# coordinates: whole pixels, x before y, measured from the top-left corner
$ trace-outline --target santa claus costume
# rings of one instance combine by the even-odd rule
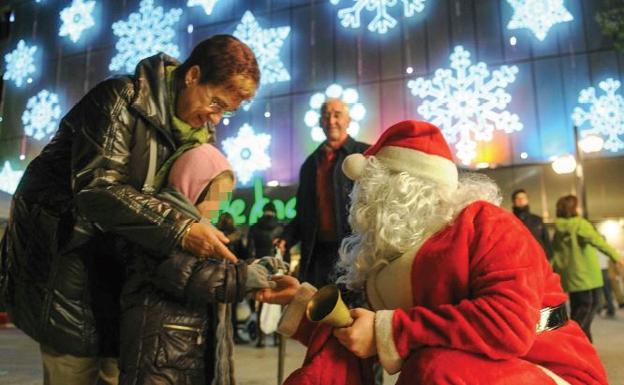
[[[400,372],[397,384],[506,384],[607,384],[606,374],[594,348],[576,323],[567,319],[564,305],[566,297],[541,248],[528,231],[512,214],[498,207],[498,192],[493,183],[477,178],[460,178],[447,144],[438,128],[426,122],[404,121],[389,128],[364,155],[351,155],[342,166],[345,174],[356,181],[350,215],[354,235],[343,241],[340,263],[346,272],[342,279],[353,288],[364,288],[371,308],[375,311],[374,332],[379,362],[390,373]],[[311,324],[302,317],[305,305],[316,289],[303,284],[285,314],[279,327],[283,333],[294,336],[309,346],[304,366],[288,380],[288,384],[354,384],[371,382],[366,362],[355,358],[330,335],[327,326]]]

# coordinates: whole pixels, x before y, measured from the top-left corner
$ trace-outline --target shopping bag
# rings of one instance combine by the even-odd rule
[[[277,329],[281,315],[281,305],[275,304],[264,303],[261,310],[260,317],[260,327],[261,331],[265,334],[270,334],[274,333]]]

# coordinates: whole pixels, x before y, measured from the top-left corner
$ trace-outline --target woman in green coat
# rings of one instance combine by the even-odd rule
[[[590,222],[578,215],[578,200],[576,196],[570,195],[561,198],[557,201],[555,226],[556,230],[553,241],[553,266],[556,272],[560,274],[563,288],[570,295],[571,313],[571,318],[577,321],[591,341],[591,323],[600,306],[601,296],[601,289],[604,284],[598,259],[596,249],[600,250],[616,262],[621,263],[619,253],[603,239]]]

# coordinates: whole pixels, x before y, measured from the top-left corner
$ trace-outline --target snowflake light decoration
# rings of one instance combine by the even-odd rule
[[[562,0],[506,0],[514,9],[514,13],[506,28],[511,30],[516,29],[526,28],[530,29],[539,40],[543,41],[552,26],[559,23],[572,21],[573,17],[565,7]]]
[[[188,0],[187,5],[187,7],[199,6],[203,7],[204,10],[207,15],[211,15],[212,12],[218,0]]]
[[[12,80],[17,87],[21,87],[26,77],[29,84],[33,79],[28,76],[36,71],[34,63],[34,55],[37,49],[37,46],[27,46],[24,40],[20,40],[17,45],[16,49],[5,55],[6,71],[3,76],[3,80]]]
[[[250,125],[244,124],[239,130],[237,136],[225,139],[222,143],[223,149],[235,172],[239,181],[243,184],[249,182],[256,171],[265,170],[271,166],[271,160],[267,153],[271,140],[271,136],[267,134],[256,134]]]
[[[289,34],[290,30],[290,26],[262,29],[251,12],[247,10],[236,28],[233,35],[250,46],[256,56],[262,74],[261,79],[261,84],[266,84],[278,82],[289,81],[290,76],[279,57],[279,54],[285,39]]]
[[[61,112],[58,96],[44,89],[28,100],[26,108],[22,115],[22,122],[24,125],[24,131],[26,135],[32,137],[38,141],[50,136],[56,131]]]
[[[164,52],[173,57],[179,56],[179,48],[171,41],[175,36],[173,25],[179,20],[182,13],[181,9],[175,8],[165,12],[162,6],[154,6],[154,0],[141,0],[139,13],[131,13],[126,21],[118,21],[112,24],[113,33],[120,38],[115,46],[118,52],[113,58],[109,66],[110,70],[115,71],[124,68],[128,72],[133,72],[137,63],[142,59],[160,52]]]
[[[96,2],[94,1],[73,0],[71,5],[63,9],[60,13],[62,24],[59,32],[59,36],[68,36],[74,43],[78,41],[83,31],[94,26],[95,24],[94,20],[91,14],[95,6]]]
[[[310,99],[309,104],[310,108],[304,116],[304,122],[311,130],[311,137],[316,142],[322,142],[327,138],[319,124],[320,112],[320,108],[327,98],[338,99],[342,100],[348,106],[351,119],[351,122],[347,130],[348,134],[353,137],[357,136],[360,130],[360,123],[366,114],[366,110],[364,106],[359,100],[359,93],[353,88],[344,88],[337,84],[333,84],[328,87],[324,93],[315,93]]]
[[[455,143],[457,157],[467,166],[476,157],[476,141],[491,141],[494,129],[508,133],[521,130],[523,126],[516,114],[503,110],[511,100],[511,96],[503,89],[515,80],[519,69],[515,66],[501,66],[499,70],[489,71],[485,63],[471,64],[470,53],[461,46],[456,46],[450,57],[451,69],[437,69],[432,81],[421,78],[407,82],[412,94],[422,99],[430,97],[432,100],[424,100],[417,110],[424,118],[439,126],[450,143]]]
[[[599,88],[603,90],[605,94],[596,98],[596,91],[594,87],[589,87],[580,91],[578,103],[589,105],[587,110],[577,106],[572,113],[572,118],[575,125],[582,129],[584,124],[586,129],[582,131],[585,134],[594,134],[607,137],[604,146],[605,149],[614,152],[624,148],[624,141],[618,137],[624,134],[624,99],[621,95],[616,93],[621,86],[621,82],[612,78],[608,78],[598,84]]]
[[[359,28],[361,24],[361,14],[364,10],[371,11],[375,11],[376,15],[368,25],[368,29],[372,32],[376,32],[380,34],[384,34],[397,25],[397,20],[389,14],[388,9],[397,5],[399,0],[352,0],[355,4],[351,7],[343,8],[338,11],[338,17],[345,28]],[[406,17],[412,17],[416,13],[421,13],[424,9],[426,0],[400,0],[403,5],[403,15]],[[333,5],[337,5],[341,0],[329,0]]]
[[[11,166],[9,161],[5,161],[2,169],[0,172],[0,190],[4,191],[12,195],[15,191],[23,175],[24,171],[22,170],[13,170]]]

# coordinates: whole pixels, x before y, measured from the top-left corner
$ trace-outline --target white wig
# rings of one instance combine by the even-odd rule
[[[369,156],[362,175],[357,181],[351,193],[351,202],[349,221],[354,233],[343,240],[340,250],[340,257],[337,268],[341,275],[339,282],[345,283],[352,289],[361,289],[369,271],[378,264],[386,264],[411,249],[418,247],[430,236],[452,221],[464,207],[477,200],[483,200],[499,205],[501,201],[500,192],[496,184],[485,175],[473,173],[464,173],[460,175],[458,187],[452,191],[442,188],[434,181],[404,172],[396,172],[389,169],[373,156]]]

